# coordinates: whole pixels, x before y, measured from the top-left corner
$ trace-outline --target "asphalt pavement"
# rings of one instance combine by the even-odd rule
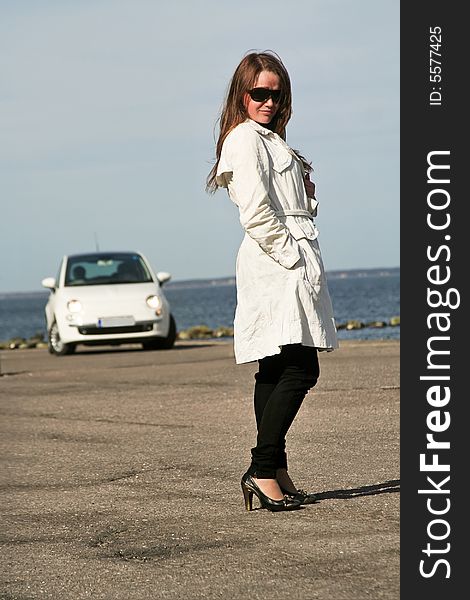
[[[346,341],[334,353],[320,353],[321,376],[318,385],[310,391],[288,435],[290,474],[299,486],[317,494],[318,501],[293,512],[245,511],[239,479],[247,467],[256,432],[251,401],[256,363],[235,366],[231,342],[178,342],[172,350],[143,352],[139,347],[81,349],[73,356],[55,357],[41,349],[0,352],[2,546],[0,599],[8,600],[54,599],[59,600],[103,599],[110,600],[195,599],[397,600],[399,595],[399,341]]]

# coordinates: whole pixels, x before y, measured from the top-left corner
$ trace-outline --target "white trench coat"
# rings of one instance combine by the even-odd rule
[[[248,118],[232,130],[224,141],[216,176],[217,185],[227,188],[230,198],[239,207],[240,221],[246,232],[237,256],[236,269],[237,301],[234,324],[234,351],[237,364],[250,362],[279,353],[283,345],[300,343],[323,350],[332,350],[338,346],[333,312],[318,241],[318,231],[312,218],[316,216],[318,201],[308,198],[305,190],[303,165],[293,151],[280,136]]]

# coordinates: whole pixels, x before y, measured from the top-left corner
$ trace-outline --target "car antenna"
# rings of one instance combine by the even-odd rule
[[[94,236],[95,240],[96,251],[99,252],[99,246],[97,234],[98,233],[94,232]]]

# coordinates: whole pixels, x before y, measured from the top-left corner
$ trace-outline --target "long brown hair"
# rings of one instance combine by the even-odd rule
[[[279,77],[281,93],[277,112],[270,123],[269,128],[285,140],[286,136],[286,127],[292,113],[292,102],[290,78],[282,61],[276,53],[270,50],[260,52],[251,52],[245,55],[237,67],[229,84],[228,89],[222,108],[220,116],[217,121],[220,128],[218,140],[216,146],[216,161],[207,178],[206,190],[213,194],[218,188],[216,181],[216,173],[220,158],[223,143],[230,131],[246,120],[248,116],[245,104],[245,94],[254,87],[259,74],[263,71],[270,71]],[[296,152],[307,172],[312,170],[310,164],[301,155]]]

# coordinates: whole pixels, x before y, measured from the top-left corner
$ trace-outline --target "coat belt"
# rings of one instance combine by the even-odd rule
[[[313,220],[313,216],[312,213],[306,210],[298,209],[294,209],[290,210],[278,210],[274,211],[277,217],[278,216],[300,216],[307,217]]]

